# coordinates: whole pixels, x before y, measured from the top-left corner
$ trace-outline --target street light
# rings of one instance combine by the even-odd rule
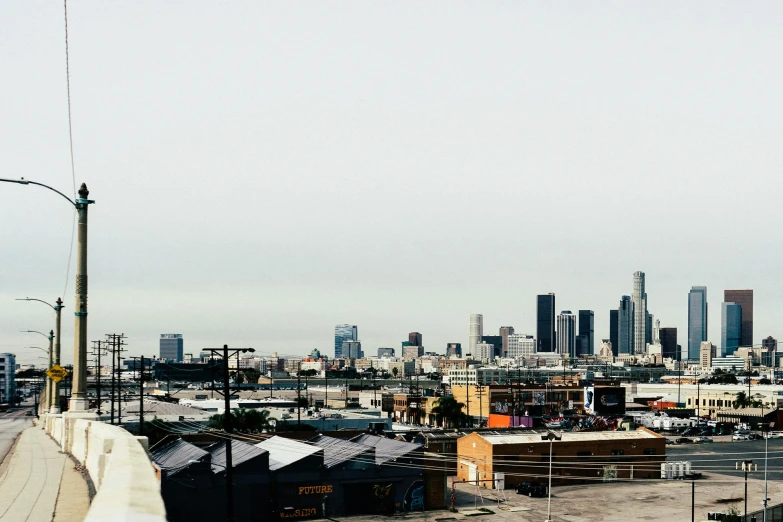
[[[45,304],[53,309],[56,314],[56,320],[54,338],[54,351],[48,368],[60,364],[61,340],[61,312],[64,304],[59,296],[54,305],[40,299],[32,298],[27,297],[14,300],[27,301],[36,301]],[[49,406],[49,413],[56,414],[60,414],[60,401],[59,403],[60,387],[59,382],[53,382],[49,384],[51,390]]]
[[[48,378],[44,377],[45,381],[45,390],[44,394],[45,400],[39,404],[40,413],[48,413],[52,401],[51,400],[52,388]],[[48,352],[48,364],[47,371],[52,365],[52,357],[54,333],[51,329],[49,335],[43,333],[39,331],[31,330],[27,330],[21,332],[26,333],[36,333],[46,337],[49,341],[49,346],[48,350],[43,350]],[[35,347],[42,350],[41,348]]]
[[[82,183],[78,192],[79,197],[73,200],[61,192],[45,184],[24,179],[16,180],[0,178],[0,182],[6,182],[27,185],[36,185],[50,190],[58,194],[68,201],[78,212],[78,243],[76,267],[75,302],[74,355],[73,374],[72,379],[73,389],[69,404],[69,411],[87,412],[89,408],[89,402],[86,391],[87,383],[86,375],[87,365],[87,298],[88,294],[87,259],[88,206],[96,201],[88,199],[89,192],[85,183]]]
[[[738,470],[740,469],[740,465],[741,463],[741,470],[744,471],[745,485],[744,511],[744,519],[747,519],[747,483],[748,473],[753,471],[753,460],[745,460],[740,463],[736,461],[735,465],[735,469]],[[757,471],[757,463],[754,471]]]
[[[551,517],[551,496],[552,474],[552,466],[553,444],[554,440],[561,440],[562,434],[559,436],[552,431],[548,431],[546,435],[541,436],[542,440],[547,440],[550,442],[549,463],[548,493],[548,501],[547,518],[545,522],[552,522]]]

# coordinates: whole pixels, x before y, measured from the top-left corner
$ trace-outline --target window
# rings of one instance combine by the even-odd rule
[[[654,448],[644,448],[643,452],[645,456],[646,455],[657,455],[657,450]]]
[[[611,452],[611,455],[616,456],[620,455],[624,455],[624,450],[620,449],[616,450],[612,450]]]

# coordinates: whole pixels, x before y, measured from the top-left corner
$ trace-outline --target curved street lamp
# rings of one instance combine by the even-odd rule
[[[44,393],[45,400],[39,402],[39,413],[45,413],[50,412],[50,407],[52,400],[52,387],[49,379],[45,379],[45,395]],[[52,331],[47,335],[42,332],[34,330],[26,330],[22,333],[36,333],[46,337],[49,341],[49,347],[47,351],[39,347],[30,347],[46,351],[48,354],[48,365],[47,369],[51,368],[52,364],[53,341],[54,337],[54,332]]]
[[[88,293],[87,264],[87,242],[88,206],[96,201],[88,199],[89,192],[85,183],[82,183],[78,192],[79,197],[73,200],[61,192],[45,184],[23,179],[17,180],[0,178],[0,182],[6,182],[27,185],[36,185],[50,190],[58,194],[68,201],[78,212],[78,243],[76,269],[75,300],[74,355],[73,375],[72,379],[73,389],[69,404],[69,411],[87,412],[89,408],[89,403],[86,391],[87,383],[86,375],[87,363],[87,297]]]
[[[52,308],[56,314],[56,320],[54,338],[54,350],[51,354],[51,359],[49,362],[49,368],[60,363],[61,341],[61,311],[64,306],[61,298],[59,296],[53,305],[41,299],[27,297],[15,299],[21,301],[36,301],[44,304]],[[51,390],[48,406],[49,413],[56,414],[61,413],[60,408],[60,386],[59,382],[53,382],[50,384]]]

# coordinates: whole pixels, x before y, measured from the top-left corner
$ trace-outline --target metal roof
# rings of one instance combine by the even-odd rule
[[[232,447],[232,467],[234,468],[243,463],[268,453],[266,450],[241,441],[231,439]],[[206,449],[212,456],[212,469],[213,473],[220,473],[225,471],[226,467],[226,440],[215,443]]]
[[[188,467],[194,461],[208,461],[209,453],[202,449],[181,439],[177,439],[169,442],[151,452],[152,460],[163,470],[172,475]]]
[[[361,462],[368,464],[375,461],[374,451],[372,447],[367,446],[353,442],[323,435],[319,435],[309,441],[317,447],[323,448],[324,452],[324,463],[325,467],[330,468],[342,463],[356,459],[358,457]],[[367,455],[359,457],[362,453]]]
[[[581,432],[559,432],[553,429],[552,432],[560,436],[562,441],[592,441],[653,439],[662,437],[655,433],[645,429],[640,429],[635,431],[603,431]],[[541,438],[548,432],[543,431],[522,435],[502,435],[478,434],[491,444],[512,444],[535,443],[547,442]]]
[[[368,434],[362,434],[350,440],[356,443],[366,446],[375,448],[375,458],[376,464],[380,464],[396,458],[404,456],[422,447],[421,445]]]
[[[205,411],[178,404],[151,400],[144,400],[144,413],[146,417],[149,414],[155,414],[160,416],[167,415],[194,416],[203,416]],[[122,416],[139,415],[140,410],[138,401],[125,403],[122,409]]]
[[[256,447],[266,450],[270,456],[270,470],[276,470],[282,468],[307,457],[322,452],[322,449],[316,446],[278,436],[274,436],[270,438],[255,444]]]

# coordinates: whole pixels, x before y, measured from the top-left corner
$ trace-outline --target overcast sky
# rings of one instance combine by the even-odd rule
[[[447,341],[467,343],[469,314],[483,312],[486,334],[510,324],[519,332],[535,334],[535,295],[555,291],[558,310],[595,309],[596,339],[608,338],[609,309],[632,292],[632,272],[646,271],[649,310],[666,326],[679,328],[679,344],[687,344],[687,294],[692,285],[708,286],[710,340],[719,343],[723,289],[755,289],[755,343],[768,335],[782,338],[783,286],[780,279],[783,116],[783,4],[776,2],[368,2],[69,1],[70,58],[76,183],[86,182],[96,203],[89,210],[89,340],[124,331],[130,355],[157,355],[160,333],[183,333],[186,353],[223,345],[255,347],[261,353],[305,354],[315,347],[332,356],[334,324],[356,323],[366,354],[381,346],[398,347],[410,331],[421,331],[426,350],[444,352]],[[1,177],[36,179],[71,195],[62,3],[27,0],[0,4],[0,139]],[[0,254],[0,350],[17,352],[23,362],[41,362],[30,345],[45,346],[45,338],[18,330],[53,328],[53,315],[43,305],[13,301],[28,296],[52,301],[65,292],[73,213],[59,196],[36,187],[0,183]],[[64,296],[63,360],[73,360],[73,262]]]

